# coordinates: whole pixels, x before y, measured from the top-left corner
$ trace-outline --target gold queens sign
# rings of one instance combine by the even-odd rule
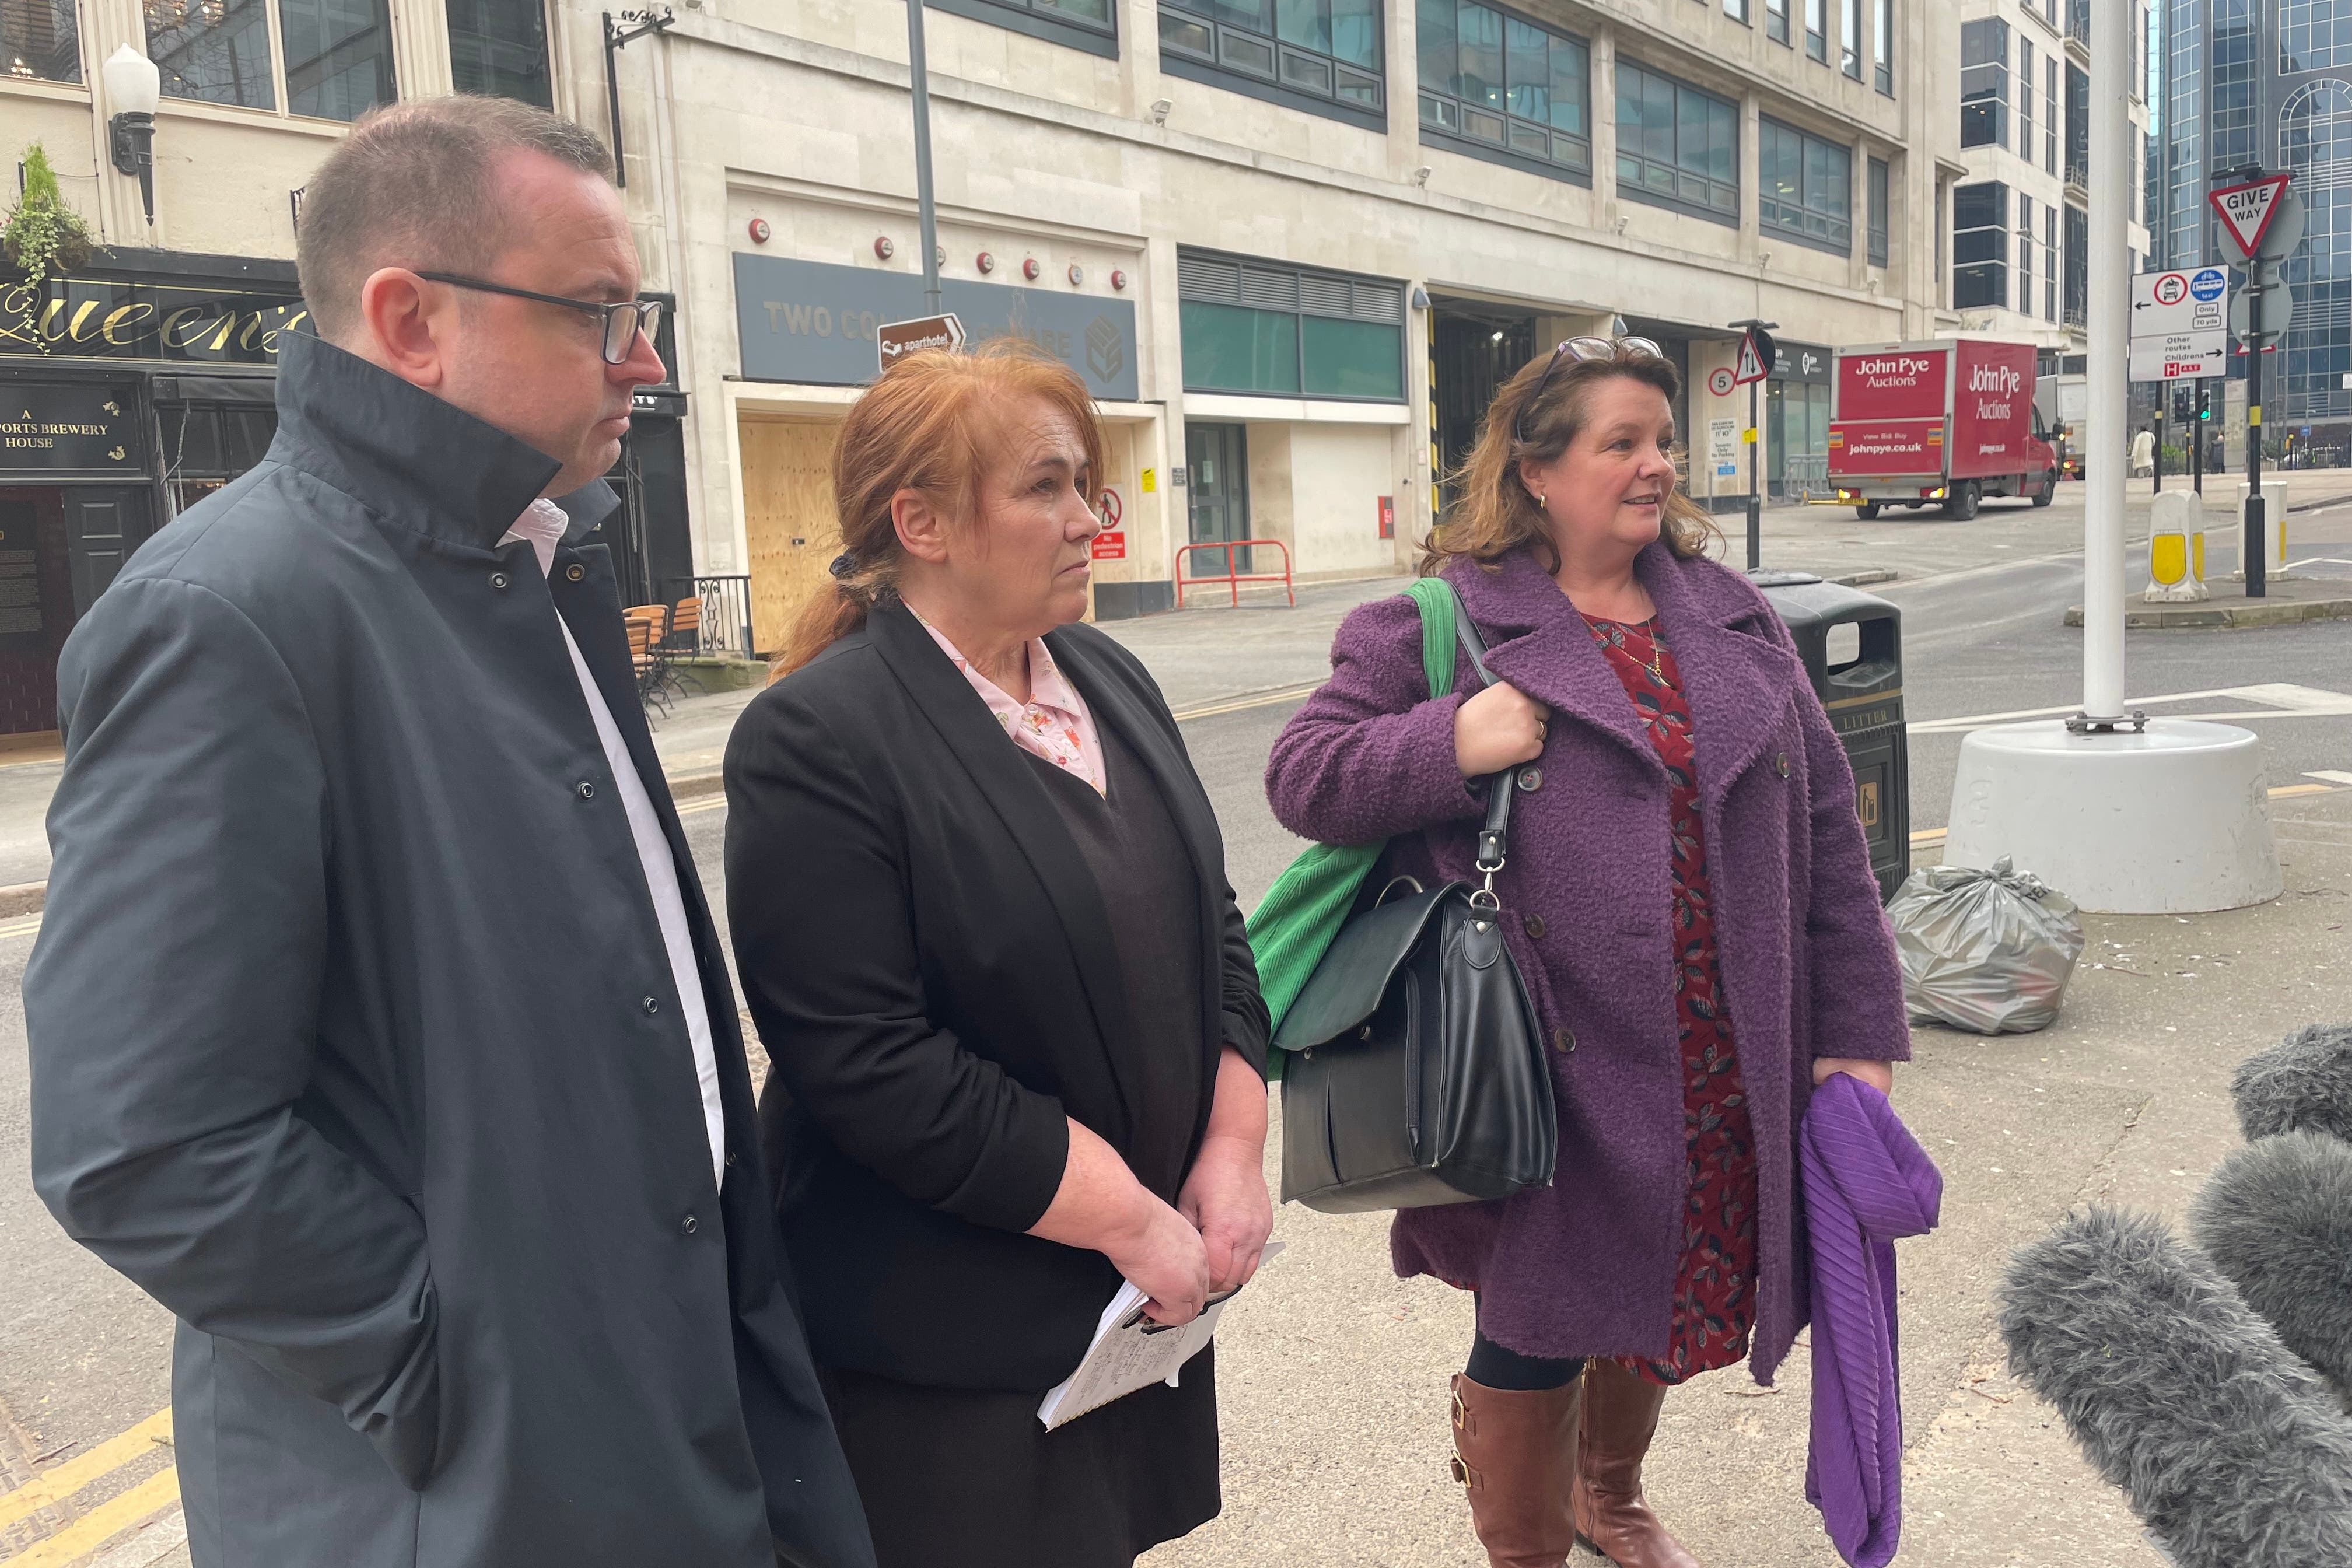
[[[261,288],[244,289],[157,281],[69,279],[52,282],[37,290],[22,282],[0,285],[0,357],[92,359],[275,366],[279,336],[308,318],[300,299],[288,290]]]

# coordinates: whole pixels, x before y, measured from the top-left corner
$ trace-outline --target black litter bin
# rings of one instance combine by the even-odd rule
[[[1899,608],[1886,600],[1802,572],[1759,572],[1753,579],[1786,623],[1830,719],[1845,747],[1855,780],[1857,809],[1884,902],[1899,887],[1910,869],[1907,744],[1903,702]]]

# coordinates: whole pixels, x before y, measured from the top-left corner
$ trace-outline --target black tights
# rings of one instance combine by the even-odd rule
[[[1564,1387],[1579,1376],[1584,1365],[1582,1358],[1549,1358],[1527,1355],[1498,1345],[1479,1331],[1475,1332],[1464,1374],[1471,1381],[1489,1388],[1505,1391],[1546,1392]]]

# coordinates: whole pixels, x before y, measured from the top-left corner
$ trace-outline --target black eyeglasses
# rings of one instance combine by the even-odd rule
[[[1663,351],[1654,341],[1640,336],[1622,336],[1612,339],[1595,336],[1580,336],[1559,342],[1532,392],[1522,404],[1513,427],[1515,437],[1524,443],[1528,438],[1525,426],[1527,413],[1534,407],[1564,359],[1573,358],[1578,361],[1606,360],[1623,354],[1664,358]]]
[[[665,307],[660,300],[610,302],[582,300],[511,287],[462,275],[437,271],[419,271],[418,277],[456,287],[542,302],[597,316],[603,324],[602,357],[607,364],[619,365],[628,362],[639,333],[653,342]]]

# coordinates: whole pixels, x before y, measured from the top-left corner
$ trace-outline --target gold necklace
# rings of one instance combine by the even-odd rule
[[[1663,644],[1654,614],[1642,624],[1650,628],[1653,648],[1652,656],[1646,662],[1646,668],[1660,685],[1666,683],[1663,669]]]

